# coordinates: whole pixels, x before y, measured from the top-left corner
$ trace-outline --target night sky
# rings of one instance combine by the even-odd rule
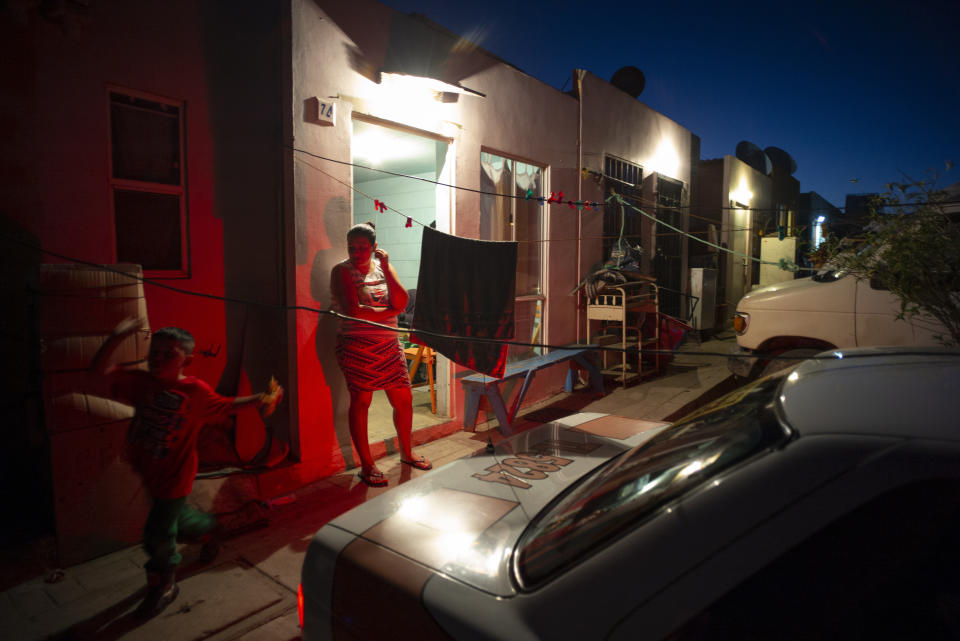
[[[840,208],[848,193],[884,192],[886,183],[907,177],[926,178],[931,170],[940,174],[940,187],[960,181],[960,167],[946,172],[946,161],[960,162],[960,47],[960,5],[959,1],[758,3],[682,2],[519,2],[514,0],[456,3],[449,0],[384,0],[385,4],[404,13],[420,13],[557,89],[570,90],[572,69],[583,68],[607,81],[618,68],[631,65],[643,70],[647,86],[638,99],[701,137],[703,159],[734,155],[739,140],[783,148],[795,158],[801,191],[815,191]]]

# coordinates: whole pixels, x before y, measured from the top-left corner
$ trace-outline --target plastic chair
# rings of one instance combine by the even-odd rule
[[[423,344],[416,344],[415,346],[405,349],[404,353],[407,360],[412,362],[409,371],[409,376],[412,381],[421,362],[423,362],[427,373],[431,402],[431,409],[432,413],[436,414],[436,395],[434,381],[434,373],[435,353],[433,349]]]

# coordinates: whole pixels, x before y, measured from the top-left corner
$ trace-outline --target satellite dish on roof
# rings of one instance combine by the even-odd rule
[[[634,98],[637,98],[642,92],[645,86],[645,77],[643,73],[639,68],[632,66],[624,66],[616,71],[611,77],[610,82],[612,85],[620,89]]]
[[[783,173],[790,175],[796,172],[797,166],[795,161],[790,154],[780,148],[771,146],[765,148],[765,154],[769,157],[774,169],[779,173]]]
[[[752,142],[746,141],[740,141],[736,147],[736,157],[757,171],[761,172],[765,175],[769,175],[773,166],[771,160],[765,152]]]

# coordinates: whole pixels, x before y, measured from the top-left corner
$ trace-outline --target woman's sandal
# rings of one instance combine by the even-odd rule
[[[432,465],[424,456],[419,456],[411,460],[400,459],[403,464],[409,465],[417,469],[424,470],[428,470],[432,469]]]
[[[358,475],[361,480],[369,486],[374,487],[382,487],[388,485],[388,480],[380,471],[366,471],[361,470]]]

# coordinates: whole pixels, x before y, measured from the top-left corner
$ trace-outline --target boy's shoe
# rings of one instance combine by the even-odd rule
[[[176,583],[173,571],[162,573],[154,573],[148,572],[148,582],[147,593],[143,601],[134,613],[139,619],[149,619],[159,614],[176,599],[179,593],[179,587]]]
[[[223,544],[223,532],[222,527],[218,526],[210,532],[204,538],[200,552],[197,559],[197,562],[204,565],[211,563],[216,559],[220,552]]]

